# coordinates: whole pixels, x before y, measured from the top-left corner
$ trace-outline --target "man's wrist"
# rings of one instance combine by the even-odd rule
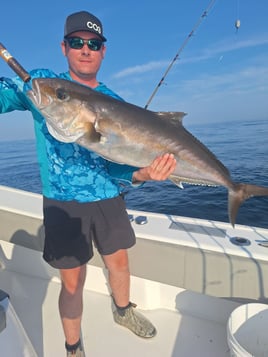
[[[141,173],[139,169],[138,171],[135,171],[133,172],[132,181],[133,184],[138,184],[144,182],[146,180]]]

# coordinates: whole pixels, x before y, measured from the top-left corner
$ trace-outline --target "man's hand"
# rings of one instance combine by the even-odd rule
[[[174,172],[176,165],[176,161],[173,154],[164,154],[164,155],[157,157],[149,166],[142,168],[137,171],[136,170],[133,174],[133,178],[132,179],[133,183],[151,180],[155,180],[160,181],[168,179],[169,176]]]

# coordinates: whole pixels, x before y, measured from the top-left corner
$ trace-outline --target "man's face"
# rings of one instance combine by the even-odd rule
[[[63,53],[67,58],[69,68],[72,78],[79,81],[79,79],[85,80],[95,78],[100,67],[106,51],[106,47],[102,44],[99,50],[91,50],[85,42],[81,49],[70,48],[71,47],[67,40],[62,43],[62,49]],[[92,33],[85,31],[81,31],[70,34],[67,38],[79,38],[85,40],[89,40],[94,39],[101,40],[98,36]]]

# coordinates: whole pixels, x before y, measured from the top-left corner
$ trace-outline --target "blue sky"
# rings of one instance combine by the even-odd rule
[[[16,0],[3,3],[1,7],[0,40],[14,57],[28,70],[35,68],[50,68],[57,72],[67,71],[67,65],[60,48],[65,17],[74,11],[87,10],[98,16],[103,22],[105,35],[107,39],[107,54],[98,78],[131,103],[144,107],[169,64],[210,3],[210,0],[169,0],[158,2],[151,0],[140,2],[118,0],[87,1],[51,1]],[[158,111],[184,111],[188,113],[184,122],[186,127],[192,125],[218,121],[229,122],[239,120],[268,119],[267,109],[268,79],[268,0],[216,0],[214,5],[189,41],[150,104],[149,109]],[[33,138],[33,128],[30,113],[14,112],[0,116],[0,140]],[[12,71],[1,59],[0,64],[0,76],[14,76]],[[236,32],[235,23],[239,19],[242,25]]]

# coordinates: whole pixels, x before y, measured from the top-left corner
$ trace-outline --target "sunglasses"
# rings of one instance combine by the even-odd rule
[[[101,40],[97,39],[90,39],[88,40],[77,37],[69,37],[64,40],[66,42],[67,42],[71,49],[82,49],[85,44],[87,44],[88,48],[93,51],[99,51],[101,48],[103,44],[103,43]]]

